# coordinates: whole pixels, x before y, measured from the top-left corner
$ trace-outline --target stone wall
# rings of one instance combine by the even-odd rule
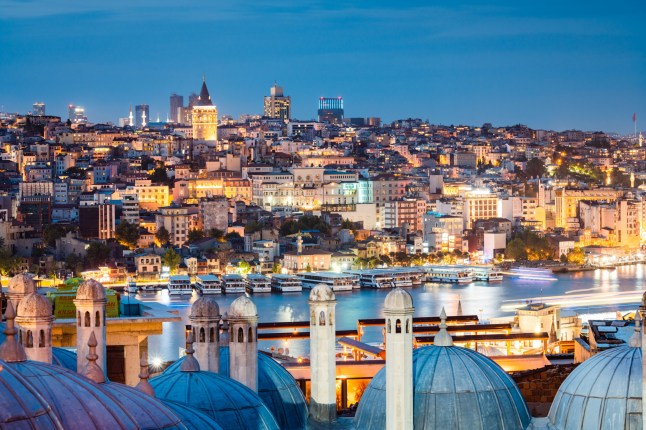
[[[511,375],[518,386],[528,406],[530,413],[534,416],[546,416],[557,392],[562,383],[577,365],[571,364],[567,365],[553,365],[544,367],[539,369],[516,373]]]

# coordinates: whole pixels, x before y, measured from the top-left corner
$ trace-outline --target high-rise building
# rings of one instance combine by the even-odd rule
[[[145,104],[135,105],[135,126],[139,128],[143,128],[150,122],[149,105]]]
[[[191,108],[197,103],[199,99],[199,95],[195,93],[191,93],[189,96],[189,100],[188,107]]]
[[[173,93],[170,97],[170,121],[176,123],[181,122],[179,115],[179,109],[184,107],[184,100],[183,96]]]
[[[335,98],[330,98],[320,97],[318,105],[318,118],[319,122],[326,122],[332,124],[340,124],[343,122],[344,114],[344,109],[343,100],[341,97]]]
[[[192,119],[193,137],[195,140],[210,141],[217,141],[217,135],[218,115],[217,108],[213,104],[208,90],[204,78],[201,90],[197,100],[192,107]]]
[[[270,96],[264,96],[264,116],[269,118],[280,119],[286,122],[291,119],[291,100],[290,96],[284,96],[283,88],[275,83],[270,90]]]
[[[42,116],[46,115],[46,107],[44,102],[35,102],[33,105],[33,115]]]
[[[81,124],[87,123],[87,116],[85,115],[85,111],[84,107],[80,106],[76,106],[71,103],[68,107],[68,118],[72,123]]]

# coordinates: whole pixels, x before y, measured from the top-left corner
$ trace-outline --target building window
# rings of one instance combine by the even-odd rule
[[[238,343],[243,343],[244,341],[244,331],[242,327],[241,326],[238,330]]]
[[[91,322],[90,312],[88,311],[85,312],[84,322],[84,326],[86,327],[90,327],[90,320]]]

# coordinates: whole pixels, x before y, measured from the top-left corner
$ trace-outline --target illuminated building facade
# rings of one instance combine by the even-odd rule
[[[192,109],[192,117],[193,139],[200,141],[217,141],[218,114],[217,107],[213,105],[204,79],[199,97],[194,103]]]
[[[284,96],[283,88],[275,84],[271,87],[270,96],[264,96],[264,116],[269,118],[280,119],[286,122],[291,119],[291,98],[288,96]]]
[[[330,98],[320,97],[318,105],[318,118],[319,122],[324,122],[332,124],[340,124],[343,122],[344,114],[344,106],[342,97],[334,98]]]

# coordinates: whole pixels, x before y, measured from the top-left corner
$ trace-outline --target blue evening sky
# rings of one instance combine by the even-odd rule
[[[163,120],[169,111],[168,94],[198,92],[203,72],[221,114],[261,113],[262,99],[276,79],[292,98],[294,117],[302,119],[315,118],[318,96],[343,96],[348,117],[379,116],[386,120],[416,116],[434,123],[479,125],[487,121],[499,125],[523,123],[535,128],[600,130],[633,133],[632,114],[637,111],[638,126],[646,123],[646,8],[643,1],[477,1],[459,0],[440,2],[425,1],[245,0],[0,0],[0,106],[11,112],[27,112],[34,101],[45,101],[48,113],[65,116],[67,103],[83,105],[91,121],[116,121],[127,114],[129,105],[148,103],[153,120],[158,112]]]

